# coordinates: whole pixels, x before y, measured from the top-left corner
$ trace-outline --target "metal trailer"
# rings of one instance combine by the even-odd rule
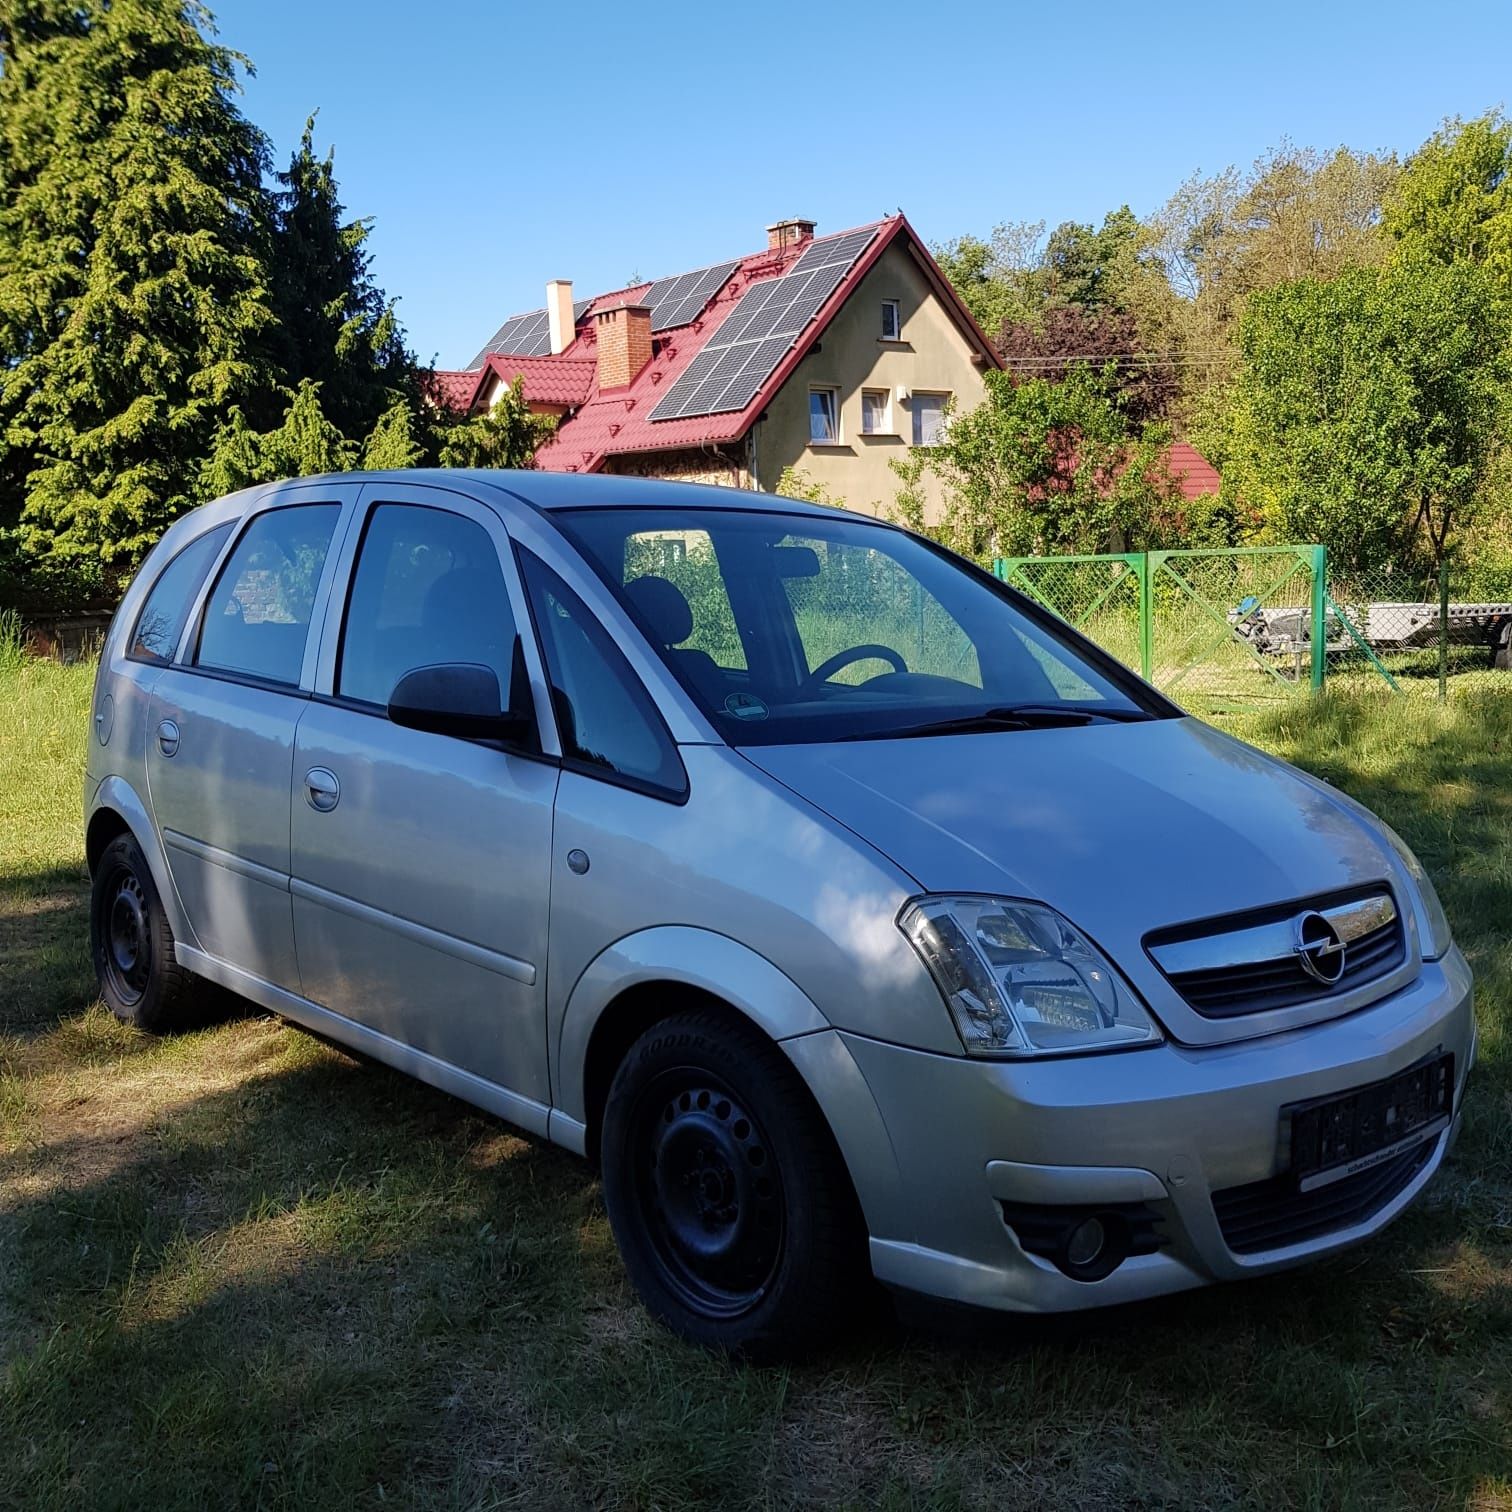
[[[1494,668],[1512,671],[1512,602],[1449,603],[1445,620],[1438,602],[1378,602],[1358,604],[1347,603],[1337,608],[1330,602],[1325,611],[1325,650],[1329,653],[1347,652],[1363,644],[1376,653],[1435,648],[1440,644],[1442,622],[1444,639],[1451,645],[1482,645],[1490,651]],[[1312,611],[1308,606],[1264,608],[1257,599],[1248,598],[1227,614],[1234,631],[1264,655],[1292,659],[1298,667],[1311,655]]]

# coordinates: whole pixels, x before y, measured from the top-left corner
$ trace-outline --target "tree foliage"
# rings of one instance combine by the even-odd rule
[[[522,380],[517,378],[511,386],[501,392],[490,410],[478,416],[463,418],[438,417],[435,444],[439,465],[446,467],[484,468],[533,468],[536,450],[554,433],[556,419],[531,413],[525,399]]]
[[[207,13],[188,0],[0,0],[0,435],[9,454],[3,474],[14,492],[0,503],[0,518],[12,523],[23,514],[30,548],[117,564],[138,556],[192,499],[194,480],[213,431],[230,406],[257,389],[255,352],[271,321],[258,237],[267,146],[235,105],[237,56],[207,39]]]
[[[269,278],[273,315],[270,367],[285,388],[309,380],[319,385],[323,412],[346,437],[365,437],[401,395],[414,402],[414,359],[406,348],[392,303],[373,280],[367,243],[372,226],[368,220],[346,220],[335,176],[333,151],[320,159],[314,149],[315,116],[310,116],[288,168],[279,174],[271,199],[272,225]]]
[[[1512,294],[1512,123],[1497,111],[1466,122],[1450,120],[1410,158],[1384,205],[1383,222],[1400,255],[1409,260],[1427,258],[1446,264],[1467,261],[1485,268],[1502,295]]]
[[[1336,562],[1349,567],[1409,566],[1442,560],[1466,511],[1471,508],[1495,449],[1508,375],[1506,332],[1484,272],[1472,263],[1401,262],[1385,269],[1349,268],[1331,280],[1303,279],[1255,295],[1241,326],[1242,365],[1233,395],[1231,456],[1225,486],[1257,507],[1271,538],[1324,542]]]
[[[929,532],[962,554],[982,561],[1001,554],[1100,552],[1164,544],[1169,533],[1182,529],[1180,491],[1166,465],[1170,433],[1161,425],[1135,426],[1118,400],[1116,370],[1097,371],[1079,362],[1057,383],[1040,378],[1017,381],[1005,373],[986,373],[987,397],[975,410],[949,416],[942,443],[895,466],[904,484],[898,499],[901,518],[916,529],[924,526],[922,480],[932,474],[944,486],[945,518]]]

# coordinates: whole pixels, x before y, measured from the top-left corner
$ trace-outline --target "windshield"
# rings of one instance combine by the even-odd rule
[[[554,517],[617,594],[676,675],[727,740],[734,745],[804,743],[1149,718],[1168,711],[1129,674],[1091,663],[1049,616],[1024,609],[1005,589],[902,530],[859,521],[741,509],[562,510]]]

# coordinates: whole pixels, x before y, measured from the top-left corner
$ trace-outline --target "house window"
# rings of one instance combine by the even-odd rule
[[[899,302],[895,300],[883,300],[882,305],[882,324],[881,339],[888,341],[901,341],[901,320]]]
[[[862,433],[870,435],[893,435],[890,407],[890,391],[883,389],[862,389]]]
[[[912,443],[917,446],[935,446],[942,438],[946,406],[950,396],[944,393],[916,393],[911,397]]]
[[[813,388],[810,394],[810,442],[820,444],[833,444],[839,441],[839,414],[838,391],[833,388]]]

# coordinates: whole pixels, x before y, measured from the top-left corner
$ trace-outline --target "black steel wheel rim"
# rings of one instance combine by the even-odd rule
[[[138,1003],[147,989],[151,968],[151,941],[149,923],[149,905],[144,887],[133,870],[123,866],[115,869],[109,877],[104,891],[100,931],[104,969],[113,992],[126,1005]]]
[[[685,1306],[706,1317],[735,1318],[755,1309],[770,1288],[782,1256],[786,1230],[782,1177],[771,1145],[742,1098],[720,1078],[700,1068],[690,1067],[659,1073],[637,1098],[632,1129],[635,1195],[653,1259],[664,1283]]]

